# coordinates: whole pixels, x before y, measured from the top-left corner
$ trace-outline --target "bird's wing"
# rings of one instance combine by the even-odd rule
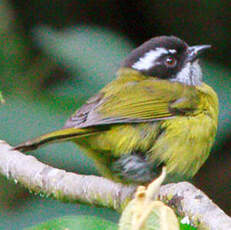
[[[92,98],[78,110],[71,117],[65,124],[64,128],[69,128],[73,127],[77,128],[120,123],[136,123],[168,119],[180,114],[192,113],[197,108],[199,101],[199,96],[195,87],[181,84],[176,82],[172,82],[165,80],[148,79],[143,81],[128,82],[120,85],[114,88],[109,85],[98,94]]]

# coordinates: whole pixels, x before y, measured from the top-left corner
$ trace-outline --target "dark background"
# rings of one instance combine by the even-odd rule
[[[152,37],[159,35],[177,35],[192,45],[201,44],[211,44],[213,48],[206,54],[202,61],[204,73],[204,80],[214,88],[218,94],[220,103],[219,127],[215,145],[209,158],[193,180],[194,184],[201,189],[221,207],[226,213],[231,214],[231,199],[230,194],[231,182],[231,142],[231,98],[230,89],[231,85],[230,54],[231,45],[230,41],[231,29],[231,2],[223,0],[216,1],[202,0],[185,1],[181,0],[145,0],[141,1],[107,0],[87,0],[83,1],[65,0],[43,0],[39,0],[0,1],[0,88],[7,103],[0,108],[1,125],[0,130],[0,137],[13,145],[30,138],[61,127],[65,121],[85,100],[96,92],[114,77],[114,73],[125,56],[135,47]],[[13,182],[9,182],[4,178],[0,178],[0,228],[14,229],[32,225],[59,216],[84,214],[97,215],[114,221],[118,221],[118,214],[108,209],[88,207],[84,205],[66,204],[32,195],[26,190]],[[92,162],[83,155],[71,143],[64,143],[45,147],[32,153],[42,161],[56,167],[75,172],[89,174],[96,173]]]

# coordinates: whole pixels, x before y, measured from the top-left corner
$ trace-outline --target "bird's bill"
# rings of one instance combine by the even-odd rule
[[[190,46],[188,49],[188,57],[186,61],[188,62],[192,62],[196,60],[199,56],[202,53],[206,50],[212,47],[210,46],[212,45],[198,45],[194,46]]]

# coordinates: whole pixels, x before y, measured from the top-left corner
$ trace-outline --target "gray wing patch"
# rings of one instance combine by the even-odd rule
[[[91,121],[91,117],[92,118],[96,119],[92,116],[91,115],[89,120],[89,115],[90,115],[92,111],[95,115],[94,111],[97,106],[100,102],[103,97],[103,93],[100,93],[92,97],[69,118],[66,122],[63,128],[80,128],[90,126],[89,122],[90,123],[93,123],[93,121]]]

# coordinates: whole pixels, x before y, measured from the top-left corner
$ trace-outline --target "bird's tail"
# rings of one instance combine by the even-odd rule
[[[14,147],[14,149],[20,151],[25,152],[29,151],[34,150],[45,144],[48,144],[57,142],[61,142],[71,140],[77,138],[94,134],[103,130],[95,128],[68,128],[66,129],[62,129],[48,133],[33,139],[27,141]]]

